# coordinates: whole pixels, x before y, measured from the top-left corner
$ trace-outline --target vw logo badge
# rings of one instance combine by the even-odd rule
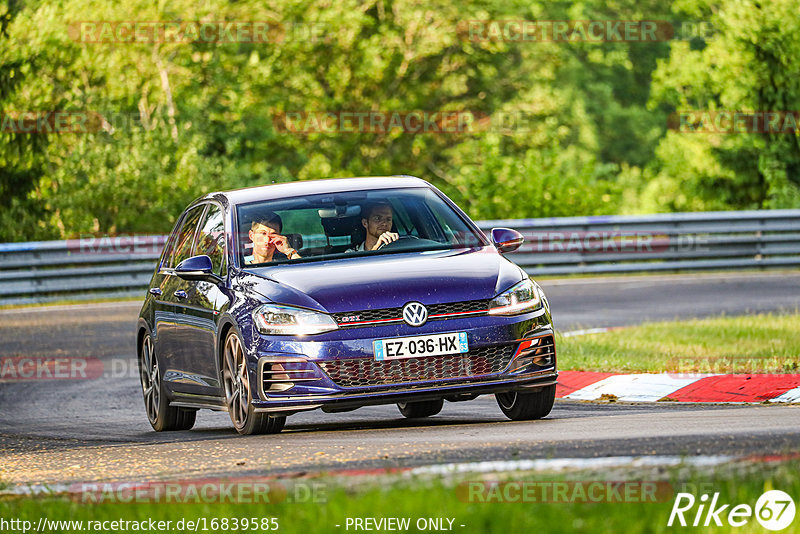
[[[426,323],[428,316],[428,312],[425,306],[418,302],[410,302],[403,307],[403,319],[409,326],[419,327]]]

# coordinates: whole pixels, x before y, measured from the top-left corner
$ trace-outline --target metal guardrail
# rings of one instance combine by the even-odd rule
[[[68,299],[73,300],[142,296],[155,268],[155,262],[159,257],[167,236],[119,236],[114,238],[92,237],[63,241],[11,243],[0,244],[0,305],[35,303]]]
[[[520,231],[526,239],[518,251],[508,254],[510,258],[532,275],[589,274],[676,271],[714,269],[722,270],[800,267],[800,210],[757,211],[680,213],[641,216],[599,216],[535,219],[481,221],[477,224],[487,233],[492,227],[509,227]],[[14,243],[0,244],[0,306],[70,299],[118,298],[143,295],[166,238],[162,236],[125,236],[112,238],[90,238],[66,241]]]
[[[597,216],[539,219],[482,221],[478,223],[483,230],[503,226],[514,228],[523,234],[526,243],[508,257],[532,275],[586,274],[675,271],[716,269],[723,270],[800,267],[800,210],[755,210],[750,211],[677,213],[636,216]]]

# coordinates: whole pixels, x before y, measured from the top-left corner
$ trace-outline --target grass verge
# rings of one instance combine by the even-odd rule
[[[353,526],[347,527],[349,518],[409,518],[410,526],[405,532],[419,532],[417,520],[429,518],[440,520],[444,530],[466,533],[569,532],[668,532],[676,529],[667,525],[678,491],[692,493],[697,500],[695,506],[684,515],[689,525],[694,520],[702,494],[719,493],[718,504],[731,504],[721,518],[723,526],[711,531],[729,532],[733,529],[727,522],[726,513],[736,504],[746,504],[754,509],[759,496],[767,490],[778,489],[797,499],[800,494],[800,477],[796,476],[800,462],[793,460],[763,464],[723,465],[711,470],[663,469],[641,469],[637,472],[615,472],[568,474],[482,474],[459,479],[416,480],[378,479],[367,489],[350,489],[314,479],[328,486],[324,500],[305,502],[286,500],[274,503],[163,502],[157,503],[87,503],[60,497],[7,497],[0,499],[0,518],[29,521],[36,526],[42,517],[52,521],[80,521],[81,525],[50,525],[49,532],[87,532],[87,521],[171,521],[173,526],[162,531],[186,532],[175,527],[178,521],[199,521],[198,532],[234,532],[233,518],[257,519],[259,528],[244,530],[264,532],[262,518],[276,518],[279,532],[296,533],[354,532]],[[586,490],[593,483],[616,484],[622,481],[632,485],[659,482],[660,491],[648,493],[621,491],[621,499],[606,491],[596,493],[576,492],[577,485]],[[736,532],[765,531],[751,516],[746,526]],[[473,490],[501,480],[503,491]],[[504,489],[519,487],[522,482],[539,487],[527,493]],[[554,489],[566,481],[570,489],[559,495]],[[710,529],[678,529],[692,532]],[[783,532],[798,532],[790,527]]]
[[[561,370],[632,372],[719,373],[800,373],[800,313],[789,314],[764,314],[679,321],[649,323],[604,333],[564,338],[557,335],[558,365]]]

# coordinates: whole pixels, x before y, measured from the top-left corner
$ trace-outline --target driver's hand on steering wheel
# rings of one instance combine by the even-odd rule
[[[371,250],[377,250],[383,246],[395,241],[399,240],[399,234],[386,231],[378,239],[376,243]]]

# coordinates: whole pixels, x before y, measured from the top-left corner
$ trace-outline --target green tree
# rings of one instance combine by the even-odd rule
[[[709,20],[716,31],[702,46],[693,47],[687,42],[673,42],[669,60],[660,63],[654,75],[653,105],[668,105],[679,111],[703,110],[760,111],[795,111],[800,103],[800,81],[796,75],[800,66],[800,22],[795,1],[779,0],[764,3],[751,0],[726,0],[714,2],[692,0],[679,3],[677,7],[684,12]],[[663,138],[657,151],[657,158],[648,170],[651,181],[642,194],[642,205],[646,208],[665,210],[688,210],[799,207],[800,200],[800,147],[796,129],[794,133],[742,133],[732,134],[671,132]]]
[[[24,90],[30,79],[35,78],[42,58],[36,55],[20,55],[14,46],[15,40],[10,33],[13,20],[23,8],[19,1],[7,0],[0,4],[0,119],[5,119],[5,128],[0,128],[0,241],[10,241],[22,239],[44,239],[56,237],[60,234],[44,225],[45,210],[36,188],[39,176],[43,173],[44,160],[43,155],[47,142],[45,137],[19,132],[7,121],[17,118],[16,114],[21,110],[10,105],[14,95]]]

